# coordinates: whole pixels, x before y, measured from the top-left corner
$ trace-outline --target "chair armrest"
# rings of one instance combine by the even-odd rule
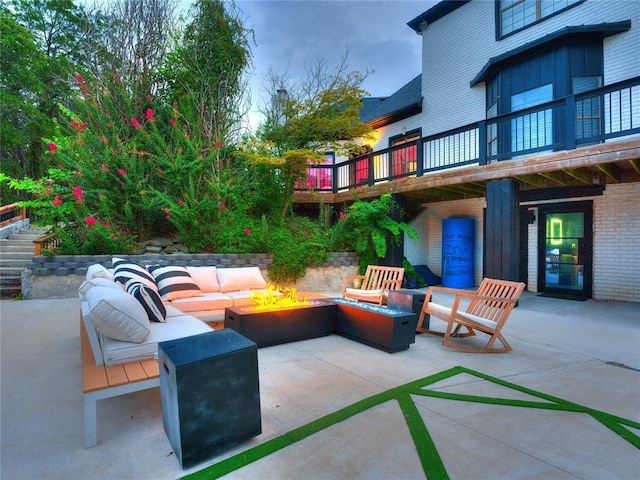
[[[517,303],[518,299],[502,297],[498,296],[485,296],[479,295],[474,292],[462,292],[455,295],[461,298],[466,298],[476,300],[498,301],[502,302],[513,303]]]
[[[352,275],[350,276],[345,276],[343,280],[342,294],[344,295],[345,292],[349,281],[360,279],[363,280],[367,277],[364,275]]]

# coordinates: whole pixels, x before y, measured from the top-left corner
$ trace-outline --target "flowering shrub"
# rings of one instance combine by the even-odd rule
[[[49,175],[45,179],[35,180],[26,178],[22,180],[11,179],[0,173],[0,181],[7,181],[12,188],[29,192],[32,199],[21,204],[33,209],[42,223],[51,226],[53,232],[57,234],[59,241],[54,254],[81,254],[124,253],[131,251],[133,244],[132,238],[122,234],[122,229],[117,227],[103,201],[103,196],[85,190],[77,184],[79,173],[57,168],[48,170]]]

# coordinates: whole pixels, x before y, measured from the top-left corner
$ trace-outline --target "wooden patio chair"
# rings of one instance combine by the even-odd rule
[[[501,333],[503,327],[525,287],[525,283],[485,278],[476,292],[443,287],[429,287],[426,294],[424,304],[417,325],[417,331],[444,337],[442,345],[467,352],[494,353],[510,352],[512,349]],[[477,331],[491,336],[485,347],[477,347],[451,342],[452,338],[474,336]],[[446,292],[456,294],[451,308],[432,302],[432,296],[434,292]],[[447,323],[445,332],[434,331],[423,326],[426,315],[431,315],[430,321],[435,317],[443,320]],[[460,302],[464,299],[469,300],[467,307],[463,311]],[[501,341],[503,348],[493,348],[497,339]],[[463,327],[467,332],[460,332]]]
[[[400,288],[402,284],[404,273],[404,268],[398,267],[368,265],[365,275],[360,275],[346,276],[343,281],[342,296],[344,298],[381,305],[385,305],[389,290],[395,290]],[[349,284],[356,280],[361,280],[361,284],[359,288],[350,287]]]

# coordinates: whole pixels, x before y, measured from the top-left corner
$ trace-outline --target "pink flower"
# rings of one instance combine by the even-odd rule
[[[86,130],[87,126],[86,127],[86,122],[85,124],[84,122],[80,124],[79,130],[82,131]]]
[[[75,128],[78,127],[78,122],[76,120],[72,120],[71,122],[71,126]]]
[[[145,173],[144,177],[147,178],[149,178],[150,174],[149,173]]]
[[[81,187],[78,186],[73,189],[73,195],[77,204],[81,204],[84,202],[85,196],[83,192]]]
[[[163,174],[165,173],[163,169],[159,168],[158,167],[158,172],[159,174]]]
[[[120,168],[118,172],[119,175],[123,175],[123,177],[127,173],[125,169],[121,168]]]
[[[184,200],[180,199],[179,198],[178,203],[179,205],[183,205],[184,204]]]
[[[251,233],[251,229],[247,228],[246,227],[243,231],[245,235],[250,235]]]
[[[178,104],[177,100],[176,102],[175,100],[173,103],[173,106],[177,106]]]
[[[172,215],[166,215],[165,219],[166,218],[168,220],[170,220],[171,216]]]
[[[103,164],[102,163],[101,168],[102,170],[106,172],[109,172],[109,167]]]
[[[58,196],[57,196],[50,202],[55,206],[59,206],[63,203],[60,197]]]
[[[55,152],[58,148],[58,147],[55,143],[51,142],[47,144],[50,152]]]
[[[217,149],[220,149],[221,147],[221,143],[220,141],[216,141],[215,145]]]
[[[51,188],[47,188],[45,191],[46,196],[47,195],[50,195],[52,193],[52,189]]]
[[[162,211],[168,214],[170,211],[169,207],[164,207],[163,206]]]
[[[184,134],[184,138],[188,139],[190,138],[189,134],[185,132]]]
[[[85,222],[88,226],[96,225],[97,221],[94,217],[90,216],[88,216],[84,218]]]
[[[151,108],[148,108],[145,113],[145,117],[146,119],[151,121],[154,120],[154,114]]]
[[[221,211],[225,209],[226,208],[225,205],[220,205],[220,207],[219,207]]]
[[[81,84],[84,83],[84,79],[83,78],[80,74],[76,74],[75,77],[76,81]]]
[[[347,217],[345,213],[344,212],[340,212],[339,215],[340,220],[346,220]]]
[[[131,123],[136,129],[140,130],[143,128],[141,124],[140,125],[139,121],[134,117],[131,118]]]
[[[169,121],[170,125],[173,127],[175,127],[176,123],[176,122],[172,117]]]
[[[105,222],[103,225],[105,229],[106,228],[107,229],[111,227],[110,223],[109,222]]]

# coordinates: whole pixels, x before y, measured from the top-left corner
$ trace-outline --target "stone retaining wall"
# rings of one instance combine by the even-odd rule
[[[84,280],[88,267],[92,264],[99,263],[108,268],[112,268],[112,256],[123,258],[144,266],[154,264],[188,266],[216,266],[222,268],[258,266],[266,277],[268,268],[274,260],[271,254],[179,254],[169,255],[152,254],[132,255],[66,255],[33,257],[33,261],[27,264],[22,276],[22,293],[24,299],[72,298],[77,296],[77,289]],[[341,291],[344,276],[358,274],[358,255],[352,252],[335,252],[329,254],[329,260],[321,266],[308,268],[306,276],[296,282],[295,286],[300,290],[335,293]]]

